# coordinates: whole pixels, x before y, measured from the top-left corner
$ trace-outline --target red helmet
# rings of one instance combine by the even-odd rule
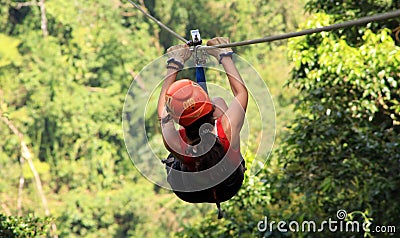
[[[202,89],[200,85],[188,79],[182,79],[174,82],[168,89],[166,95],[166,105],[169,113],[176,122],[183,126],[187,126],[193,123],[198,119],[212,111],[213,106],[206,92]]]

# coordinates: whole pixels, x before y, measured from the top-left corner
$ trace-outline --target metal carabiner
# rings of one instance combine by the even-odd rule
[[[207,62],[207,57],[208,55],[205,49],[200,47],[202,46],[200,45],[196,45],[194,49],[194,58],[196,66],[204,66]]]
[[[199,49],[200,46],[201,48],[202,40],[200,33],[198,29],[196,29],[190,31],[192,39],[186,43],[190,46],[193,46],[192,51],[194,51],[194,59],[196,66],[203,66],[206,64],[207,60],[207,52],[203,49]]]

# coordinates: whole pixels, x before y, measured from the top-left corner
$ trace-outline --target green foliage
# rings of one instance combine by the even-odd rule
[[[333,22],[338,22],[346,20],[350,20],[371,15],[397,10],[400,8],[400,2],[397,0],[369,0],[357,1],[347,0],[335,1],[311,0],[306,3],[305,9],[311,13],[325,13],[329,15]],[[399,18],[393,18],[384,22],[378,21],[369,23],[366,27],[361,27],[357,26],[341,29],[334,32],[339,36],[345,36],[346,41],[351,45],[360,46],[363,41],[362,37],[367,29],[371,29],[375,34],[383,28],[394,29],[399,26],[400,20]],[[392,37],[395,37],[396,32],[392,32]]]
[[[13,38],[3,34],[0,34],[0,67],[2,67],[6,66],[10,64],[14,61],[14,65],[20,63],[21,57],[17,49],[17,46],[21,43],[17,40]]]
[[[257,0],[250,3],[245,1],[229,1],[225,0],[213,1],[206,1],[202,0],[196,1],[183,1],[185,0],[171,1],[161,0],[159,1],[145,1],[145,3],[151,13],[165,24],[173,29],[181,35],[186,36],[189,40],[190,36],[189,33],[191,29],[200,29],[203,38],[211,38],[217,36],[225,36],[230,37],[232,41],[240,41],[293,30],[297,27],[300,17],[297,11],[302,11],[302,1],[266,1]],[[172,42],[177,43],[179,41],[171,39],[170,33],[163,30],[159,32],[161,44],[166,48],[170,46]],[[242,48],[237,48],[236,51],[240,53],[244,52],[246,47]]]
[[[102,216],[91,210],[102,210],[100,203],[90,204],[97,192],[112,190],[121,185],[121,178],[135,182],[139,175],[134,169],[126,153],[121,126],[121,114],[124,97],[133,76],[139,72],[142,67],[161,53],[157,48],[147,46],[148,42],[154,40],[149,31],[149,24],[140,19],[136,20],[125,16],[128,7],[118,2],[81,1],[71,4],[64,1],[46,1],[46,15],[48,22],[49,35],[44,38],[41,29],[41,18],[39,6],[17,7],[16,1],[1,1],[0,66],[0,103],[2,111],[16,126],[24,134],[24,138],[34,155],[34,164],[41,177],[49,204],[56,216],[65,219],[65,228],[59,224],[62,235],[69,236],[81,232],[87,235],[97,233],[96,226],[88,228],[79,225],[73,226],[75,230],[70,230],[72,219],[65,217],[67,209],[71,209],[64,197],[75,196],[80,203],[87,207],[81,215],[84,219],[83,223],[96,224],[99,219],[106,219],[100,225],[107,228],[105,235],[112,234],[123,236],[130,232],[121,230],[135,215],[128,214],[133,205],[129,204],[126,211],[120,206],[104,210]],[[17,209],[13,207],[18,195],[19,168],[18,159],[20,155],[19,140],[4,123],[0,123],[1,146],[0,159],[2,174],[0,181],[2,204],[15,213]],[[22,212],[35,211],[38,215],[42,214],[40,201],[35,193],[32,177],[29,167],[26,162],[22,168],[25,179]],[[121,197],[129,198],[129,194],[124,193]],[[112,204],[119,204],[118,200],[112,200]],[[80,198],[79,193],[88,194]],[[105,201],[104,196],[97,201]],[[123,222],[114,222],[119,219]],[[60,209],[55,209],[61,204]]]
[[[217,219],[216,211],[211,212],[204,220],[197,224],[191,224],[185,227],[185,231],[178,233],[178,237],[253,237],[258,235],[257,225],[258,221],[262,219],[268,208],[264,207],[270,200],[270,192],[266,183],[256,178],[251,178],[247,177],[245,182],[239,193],[230,200],[222,204],[222,208],[224,213],[224,218],[220,220]]]
[[[112,236],[117,237],[126,237],[135,234],[136,227],[143,222],[147,215],[139,208],[139,204],[134,200],[138,198],[138,192],[132,197],[132,191],[125,189],[117,189],[100,191],[94,194],[91,194],[84,190],[77,189],[73,192],[67,193],[64,199],[67,201],[66,207],[58,218],[59,229],[62,236],[75,237],[108,237]],[[113,212],[106,212],[110,210]]]
[[[301,92],[297,106],[298,116],[294,121],[279,154],[280,163],[284,165],[283,176],[279,183],[289,187],[288,197],[293,192],[302,198],[294,216],[308,218],[333,216],[338,209],[344,209],[348,211],[362,211],[369,210],[375,224],[394,224],[400,207],[397,197],[400,179],[398,166],[399,156],[399,105],[400,93],[398,85],[399,77],[400,48],[396,45],[389,29],[385,29],[386,23],[381,23],[381,30],[376,33],[368,29],[362,29],[360,35],[344,35],[339,32],[315,34],[289,41],[290,55],[295,65],[289,85],[296,87]],[[313,27],[332,23],[332,17],[321,13],[315,15],[309,26]]]
[[[375,1],[371,0],[359,1],[344,0],[338,1],[332,1],[312,0],[308,0],[305,7],[308,11],[313,12],[324,12],[332,16],[336,19],[342,19],[358,17],[371,14],[382,13],[397,9],[399,8],[400,4],[397,0],[379,0]],[[376,24],[381,24],[380,22]]]
[[[3,214],[0,214],[0,237],[10,237],[8,238],[15,237],[45,237],[49,230],[49,225],[52,219],[48,218],[41,218],[37,217],[32,214],[27,214],[29,215],[23,217],[7,216]]]
[[[354,27],[333,32],[310,35],[289,41],[289,55],[294,65],[292,76],[287,85],[300,91],[296,105],[296,118],[288,127],[288,131],[280,137],[283,141],[278,147],[268,167],[258,175],[258,180],[249,180],[236,197],[223,205],[227,215],[224,220],[217,220],[215,212],[211,213],[201,223],[185,227],[185,231],[178,234],[179,237],[251,237],[263,235],[265,237],[320,237],[312,233],[280,233],[275,229],[262,234],[256,230],[257,224],[265,216],[274,220],[298,221],[313,220],[317,222],[336,217],[336,212],[340,209],[348,210],[348,220],[370,221],[377,225],[398,223],[399,202],[397,198],[400,179],[398,163],[399,159],[399,105],[400,93],[398,85],[400,75],[398,73],[400,52],[393,29],[398,26],[398,18],[382,22],[371,23],[364,27]],[[313,18],[304,28],[318,27],[362,16],[398,9],[398,1],[308,1],[307,10],[313,14]],[[349,236],[354,234],[326,233],[320,235],[335,237]],[[365,232],[363,236],[372,236],[371,232]],[[381,234],[389,236],[394,234]]]
[[[177,230],[179,237],[252,237],[261,235],[273,237],[288,236],[275,230],[265,234],[258,232],[256,224],[266,216],[301,220],[307,215],[323,216],[335,210],[337,204],[346,205],[357,199],[361,205],[348,205],[348,209],[369,210],[376,221],[382,217],[385,209],[395,216],[396,206],[389,207],[390,196],[397,198],[394,189],[398,180],[394,179],[398,144],[395,134],[398,127],[389,127],[399,121],[398,92],[398,52],[394,45],[390,31],[380,31],[381,27],[395,25],[395,21],[360,29],[359,37],[344,32],[314,36],[291,43],[296,75],[290,84],[296,88],[281,88],[288,77],[291,66],[286,60],[286,41],[250,46],[233,49],[241,56],[249,61],[265,80],[275,100],[278,128],[282,128],[293,117],[292,109],[296,90],[301,90],[298,113],[303,119],[295,122],[289,133],[304,133],[304,137],[287,136],[285,147],[280,148],[280,143],[286,136],[282,129],[278,130],[278,147],[283,154],[276,153],[266,169],[254,178],[247,177],[244,186],[232,200],[223,204],[225,219],[217,220],[214,206],[182,203],[172,194],[149,183],[133,167],[126,152],[121,127],[122,109],[125,95],[132,80],[144,66],[162,54],[167,47],[180,42],[146,18],[128,3],[117,1],[81,1],[69,2],[58,0],[45,1],[49,35],[44,38],[41,29],[41,14],[39,5],[17,8],[18,1],[0,0],[0,108],[20,129],[34,155],[34,163],[42,179],[46,196],[60,236],[65,237],[172,237]],[[148,11],[182,35],[188,35],[190,29],[199,29],[205,39],[217,36],[229,36],[233,42],[296,30],[303,18],[302,1],[171,1],[143,1]],[[18,180],[21,173],[25,176],[22,198],[23,202],[22,213],[43,214],[30,172],[25,163],[21,172],[19,138],[11,133],[5,124],[0,122],[0,166],[2,170],[0,181],[0,204],[16,214],[15,202],[18,197]],[[149,108],[145,118],[135,100],[140,98],[142,90],[139,79],[127,100],[132,100],[125,116],[130,118],[129,133],[132,156],[145,158],[166,153],[161,141],[153,106]],[[253,161],[258,138],[258,131],[251,131],[246,161]],[[254,128],[259,129],[254,105],[249,105],[248,117]],[[145,119],[155,119],[146,125],[150,138],[145,138],[137,133]],[[342,18],[317,14],[320,24],[328,24]],[[214,83],[226,76],[208,72]],[[141,148],[148,139],[153,151]],[[36,228],[44,227],[44,219],[40,219]],[[361,176],[354,172],[354,168],[365,171]],[[320,135],[330,139],[325,142],[314,135]],[[367,13],[355,11],[350,17]],[[325,157],[330,158],[335,162],[324,163]],[[340,158],[331,157],[337,152],[342,153]],[[314,182],[316,170],[322,171]],[[332,193],[350,193],[334,197]],[[341,165],[345,166],[345,172],[338,171]],[[321,147],[326,153],[319,157]],[[374,190],[370,190],[369,182],[374,184]],[[304,176],[311,171],[314,177]],[[346,156],[346,164],[339,161]],[[306,192],[311,198],[303,199]],[[387,9],[396,7],[393,2]],[[354,61],[347,55],[355,55]],[[306,92],[314,92],[308,98]],[[326,101],[319,100],[323,94]]]

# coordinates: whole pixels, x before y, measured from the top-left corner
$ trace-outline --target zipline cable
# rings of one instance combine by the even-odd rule
[[[218,48],[224,48],[231,47],[242,46],[267,42],[286,39],[305,35],[310,34],[317,33],[325,31],[330,31],[348,27],[360,25],[375,21],[387,20],[388,19],[398,17],[400,16],[400,9],[395,11],[389,12],[360,18],[356,20],[352,20],[327,26],[316,28],[308,29],[296,32],[287,33],[279,35],[270,36],[263,38],[256,39],[230,43],[226,44],[222,44],[213,46],[201,46],[200,49],[211,48],[217,47]]]
[[[166,30],[172,34],[180,40],[187,44],[189,41],[184,38],[165,25],[157,19],[149,14],[145,11],[137,4],[130,0],[127,1],[131,3],[131,4],[139,10],[149,18],[159,25],[161,27]]]
[[[223,48],[241,46],[269,42],[291,38],[311,34],[318,33],[326,31],[330,31],[353,26],[361,25],[372,22],[385,20],[393,18],[400,16],[400,9],[395,11],[378,14],[344,22],[322,27],[308,29],[296,32],[285,33],[280,35],[275,35],[256,39],[217,45],[213,46],[201,46],[197,49],[214,48]],[[190,42],[155,18],[146,12],[138,5],[131,0],[128,0],[131,4],[156,23],[161,27],[166,30],[172,34],[180,40],[187,44]]]

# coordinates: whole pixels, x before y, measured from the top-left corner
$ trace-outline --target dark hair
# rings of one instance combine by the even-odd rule
[[[203,124],[208,123],[214,126],[215,120],[213,116],[214,110],[213,108],[209,113],[198,119],[196,121],[189,125],[185,127],[185,131],[187,138],[195,144],[199,143],[200,138],[200,134],[199,129]]]
[[[216,135],[212,133],[212,130],[201,131],[200,128],[206,123],[214,125],[215,121],[213,116],[214,108],[211,112],[200,118],[190,125],[185,127],[186,137],[192,142],[189,144],[193,145],[196,151],[192,151],[191,153],[195,158],[196,161],[195,166],[196,171],[200,171],[208,169],[212,167],[218,163],[223,157],[225,153],[223,146]],[[200,144],[201,139],[205,141]],[[196,156],[197,153],[201,156]]]
[[[207,152],[195,158],[196,161],[195,164],[196,171],[200,171],[208,169],[214,166],[215,165],[224,157],[225,153],[223,146],[220,142],[218,138],[211,131],[210,133],[204,137],[216,137],[215,139],[203,138],[204,139],[208,141],[215,141],[213,145],[207,145],[207,143],[200,147],[204,147],[202,148],[197,148],[198,152],[203,152],[207,151]]]

